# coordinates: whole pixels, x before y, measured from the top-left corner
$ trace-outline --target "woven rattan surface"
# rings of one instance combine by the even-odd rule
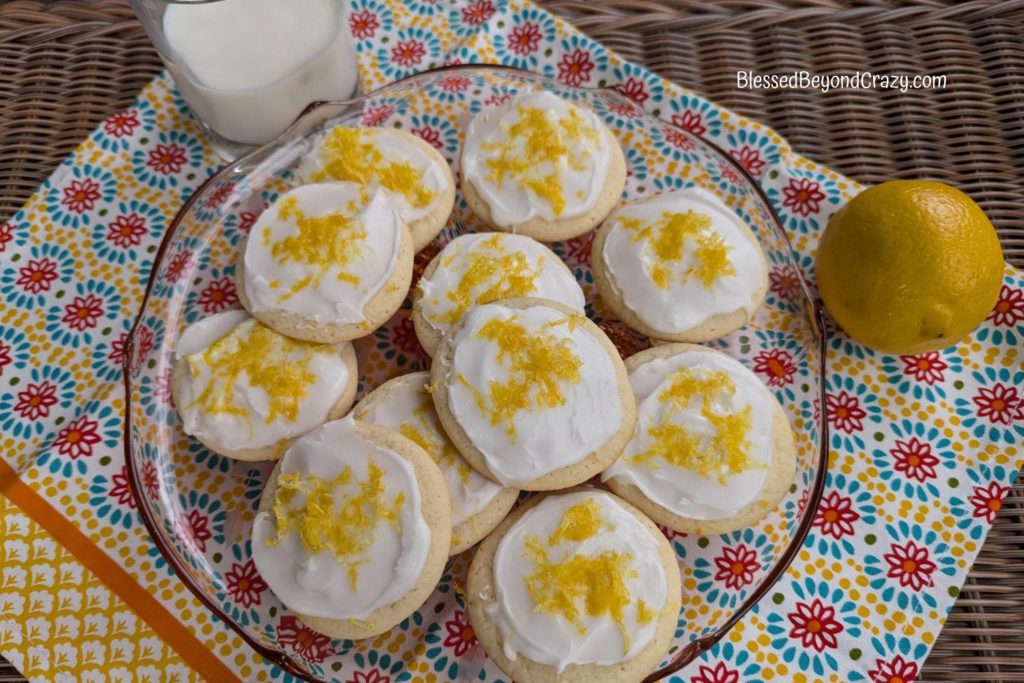
[[[981,203],[998,228],[1008,260],[1024,265],[1024,0],[953,2],[936,1],[732,0],[714,3],[679,0],[549,0],[543,3],[619,53],[722,104],[772,126],[805,155],[861,181],[875,182],[894,177],[930,176],[957,185]],[[0,1],[0,221],[15,211],[70,150],[107,115],[126,105],[161,65],[123,0]],[[1024,487],[1019,486],[1009,495],[922,675],[922,681],[1024,681]],[[805,69],[813,73],[844,71],[947,75],[947,88],[933,91],[741,91],[736,88],[736,71],[767,73]],[[17,673],[0,668],[0,682],[21,680]]]

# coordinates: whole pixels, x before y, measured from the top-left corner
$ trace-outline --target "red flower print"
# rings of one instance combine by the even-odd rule
[[[128,248],[139,245],[142,237],[147,231],[146,223],[143,217],[135,213],[117,216],[114,221],[109,224],[106,237],[107,241],[120,248]]]
[[[46,381],[39,383],[29,383],[26,389],[17,394],[18,401],[13,408],[22,418],[29,420],[36,420],[42,417],[47,417],[50,412],[50,408],[58,402],[56,395],[56,386]]]
[[[372,38],[380,27],[380,23],[376,13],[368,9],[351,13],[349,19],[349,25],[352,36],[358,40]]]
[[[935,456],[929,443],[920,441],[916,438],[912,438],[906,441],[897,440],[895,447],[889,451],[894,460],[894,469],[904,474],[907,478],[916,480],[920,482],[924,482],[937,476],[935,466],[939,463],[939,459]]]
[[[835,617],[835,608],[822,603],[820,599],[816,598],[810,603],[798,602],[795,612],[788,613],[787,617],[792,625],[789,636],[800,640],[804,648],[810,648],[818,652],[822,652],[826,649],[837,647],[838,643],[836,636],[844,630],[843,626]]]
[[[111,349],[106,358],[112,363],[118,365],[123,365],[126,350],[125,345],[127,341],[128,334],[127,332],[123,332],[118,339],[111,341]]]
[[[803,216],[807,216],[820,210],[820,202],[827,196],[820,189],[820,184],[807,178],[791,178],[787,187],[783,188],[785,198],[783,202],[784,206]]]
[[[159,401],[173,408],[173,392],[172,385],[173,367],[167,367],[162,374],[157,377],[154,383],[153,395]]]
[[[729,154],[753,176],[759,176],[766,162],[762,157],[759,150],[748,145],[745,145],[738,150],[730,150]]]
[[[739,671],[727,668],[724,662],[717,662],[714,667],[704,665],[700,665],[697,674],[690,678],[690,683],[739,683]]]
[[[810,489],[805,489],[802,494],[797,504],[797,508],[798,516],[802,516],[807,507],[809,501]]]
[[[863,426],[862,421],[866,416],[865,411],[860,408],[858,397],[841,390],[838,394],[826,393],[826,418],[829,424],[839,431],[850,433],[861,430]]]
[[[63,189],[63,195],[60,203],[71,211],[80,214],[95,207],[95,203],[100,197],[100,184],[88,177],[80,181],[72,180],[69,187]]]
[[[839,539],[847,535],[852,535],[854,531],[852,524],[861,517],[852,507],[852,500],[839,494],[836,490],[824,494],[814,519],[813,526],[820,529],[822,534]]]
[[[590,79],[590,72],[594,69],[595,65],[588,50],[578,48],[563,55],[558,65],[558,79],[572,86],[579,86]]]
[[[315,662],[322,661],[331,654],[330,647],[331,637],[317,632],[301,623],[293,616],[283,616],[276,630],[279,643],[291,649],[300,656],[308,661]]]
[[[650,95],[646,90],[644,82],[640,79],[631,77],[626,81],[615,86],[615,89],[625,95],[638,104],[642,105],[649,99]]]
[[[491,0],[479,0],[461,9],[462,23],[471,26],[479,26],[485,23],[495,12],[495,8]]]
[[[241,232],[248,234],[259,216],[256,212],[242,212],[239,216],[239,223],[238,227]]]
[[[787,266],[779,268],[773,268],[769,274],[770,292],[782,299],[793,301],[797,300],[800,295],[800,289],[801,279],[799,274],[793,269]]]
[[[205,552],[206,546],[206,541],[212,538],[212,532],[209,527],[209,518],[193,508],[184,517],[181,532],[186,540],[190,540],[199,552]]]
[[[875,668],[868,672],[869,683],[914,683],[917,679],[919,671],[917,663],[906,659],[898,655],[889,662],[876,658]]]
[[[90,457],[93,453],[93,446],[101,441],[98,431],[98,423],[85,416],[70,423],[59,432],[52,446],[57,448],[59,455],[69,457],[74,460],[83,457]]]
[[[671,122],[675,125],[699,136],[703,136],[707,132],[707,128],[703,124],[702,117],[700,113],[690,110],[686,110],[680,115],[672,115]]]
[[[772,386],[784,386],[792,383],[796,370],[796,366],[790,353],[779,348],[767,351],[761,351],[754,359],[754,371],[767,377],[767,385]]]
[[[11,353],[14,348],[10,345],[0,341],[0,377],[2,377],[4,368],[14,362]]]
[[[244,564],[233,563],[231,568],[225,574],[227,589],[233,600],[243,607],[248,608],[252,606],[261,604],[261,594],[269,587],[259,574],[252,559],[248,559]]]
[[[913,377],[917,381],[930,385],[943,381],[944,377],[943,371],[948,368],[948,364],[940,358],[940,353],[936,351],[917,355],[901,356],[904,367],[903,373]]]
[[[754,581],[754,573],[762,568],[754,550],[741,543],[734,548],[724,547],[721,555],[713,560],[718,569],[715,575],[715,580],[724,582],[727,588],[738,590]]]
[[[444,144],[441,138],[440,131],[425,124],[423,127],[410,129],[412,133],[418,136],[436,148],[440,150],[444,148]]]
[[[415,39],[411,39],[407,41],[399,41],[396,46],[391,49],[391,60],[402,67],[409,67],[420,64],[426,53],[426,47],[422,42]]]
[[[566,244],[567,254],[570,259],[576,262],[585,264],[590,262],[592,245],[595,233],[595,231],[591,231],[571,239]]]
[[[451,93],[462,92],[469,89],[473,83],[468,77],[462,76],[450,76],[438,81],[438,86],[445,92]]]
[[[996,383],[990,388],[980,388],[978,394],[971,399],[978,406],[977,413],[978,417],[986,418],[994,424],[1009,424],[1015,420],[1024,420],[1024,405],[1017,387]]]
[[[687,537],[686,533],[677,531],[661,525],[658,525],[659,531],[670,541]]]
[[[142,478],[144,487],[151,498],[156,498],[159,493],[159,483],[156,468],[152,461],[147,461],[143,463],[142,472]]]
[[[191,262],[192,257],[192,253],[186,250],[176,254],[169,263],[164,273],[164,279],[168,282],[176,282],[181,279],[186,269]]]
[[[683,151],[692,151],[696,149],[696,145],[692,139],[680,131],[675,129],[665,129],[664,134],[665,140],[670,144]]]
[[[126,137],[132,134],[136,127],[140,125],[137,110],[130,109],[125,111],[117,113],[110,117],[104,122],[103,126],[105,133],[113,137],[118,138]]]
[[[506,102],[511,99],[512,95],[508,93],[501,93],[492,95],[485,100],[484,103],[487,106],[497,106]]]
[[[153,332],[147,326],[141,326],[138,331],[137,356],[140,359],[145,357],[152,349],[154,338]]]
[[[384,123],[396,110],[396,106],[386,103],[380,105],[369,107],[365,110],[361,117],[361,123],[365,126],[378,126]]]
[[[526,55],[537,50],[541,38],[541,34],[538,24],[531,22],[526,22],[524,24],[514,27],[509,37],[508,43],[511,51],[519,55]]]
[[[477,644],[477,638],[473,628],[464,612],[460,610],[456,610],[453,618],[445,623],[447,635],[444,641],[444,646],[454,648],[454,656],[460,657]]]
[[[622,118],[636,118],[640,116],[640,111],[636,106],[631,103],[613,102],[608,105],[609,111]]]
[[[7,221],[7,222],[0,223],[0,254],[7,250],[6,249],[7,244],[13,241],[14,237],[14,233],[16,226],[11,222]]]
[[[167,175],[180,172],[187,161],[185,149],[179,145],[172,143],[166,145],[162,144],[158,144],[155,149],[151,150],[148,155],[146,166],[160,173]]]
[[[216,191],[214,191],[206,201],[207,206],[211,208],[217,208],[224,204],[230,197],[235,187],[233,182],[221,185]]]
[[[103,300],[92,293],[85,296],[76,296],[73,301],[65,306],[64,314],[60,321],[76,331],[82,331],[86,329],[96,327],[100,317],[104,315]]]
[[[201,293],[197,303],[206,314],[212,314],[223,310],[239,302],[235,284],[232,278],[227,275],[211,282]]]
[[[425,353],[416,336],[413,324],[411,318],[407,317],[403,317],[399,322],[392,327],[391,334],[391,344],[400,351],[419,357]]]
[[[990,525],[994,522],[997,515],[1002,508],[1003,500],[1009,491],[1009,487],[1001,485],[997,482],[992,482],[987,486],[974,486],[972,495],[969,500],[973,507],[973,517],[978,518],[984,518]]]
[[[721,161],[718,165],[720,174],[724,180],[734,185],[741,183],[741,177],[734,167]]]
[[[358,671],[354,673],[352,678],[346,683],[391,683],[391,677],[384,674],[379,669],[375,669],[365,672]]]
[[[113,485],[109,492],[109,496],[115,499],[120,505],[126,505],[132,509],[136,509],[136,503],[132,495],[128,478],[127,467],[123,466],[121,472],[113,475],[111,479]]]
[[[1024,290],[1011,288],[1007,285],[1003,285],[999,297],[993,310],[986,319],[993,321],[998,326],[1004,326],[1011,327],[1024,320]]]
[[[930,560],[928,551],[926,547],[918,545],[911,540],[905,544],[892,544],[890,552],[885,554],[884,558],[889,566],[888,577],[898,579],[901,587],[909,587],[913,590],[919,591],[924,587],[933,587],[931,575],[936,569],[935,563]]]

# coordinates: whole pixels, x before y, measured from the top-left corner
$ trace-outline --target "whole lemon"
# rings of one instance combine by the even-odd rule
[[[897,179],[866,189],[833,215],[818,245],[816,268],[820,295],[835,320],[854,340],[880,351],[904,355],[933,351],[953,345],[973,330],[991,312],[1000,292],[1004,266],[1001,248],[994,227],[978,205],[962,192],[941,182]]]

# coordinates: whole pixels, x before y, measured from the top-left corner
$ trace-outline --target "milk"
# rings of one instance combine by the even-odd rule
[[[338,0],[223,0],[211,3],[168,4],[163,20],[163,31],[169,50],[168,68],[186,100],[198,115],[214,132],[232,142],[254,145],[266,143],[282,132],[314,100],[346,100],[356,89],[357,71],[354,48]]]

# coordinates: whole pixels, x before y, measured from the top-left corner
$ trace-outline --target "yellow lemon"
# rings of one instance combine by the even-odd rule
[[[1001,248],[994,227],[977,204],[961,191],[937,181],[895,180],[866,189],[833,215],[819,243],[816,262],[819,291],[826,307],[843,330],[860,343],[884,352],[906,355],[938,350],[956,343],[974,329],[991,312],[1000,292],[1004,266]]]

